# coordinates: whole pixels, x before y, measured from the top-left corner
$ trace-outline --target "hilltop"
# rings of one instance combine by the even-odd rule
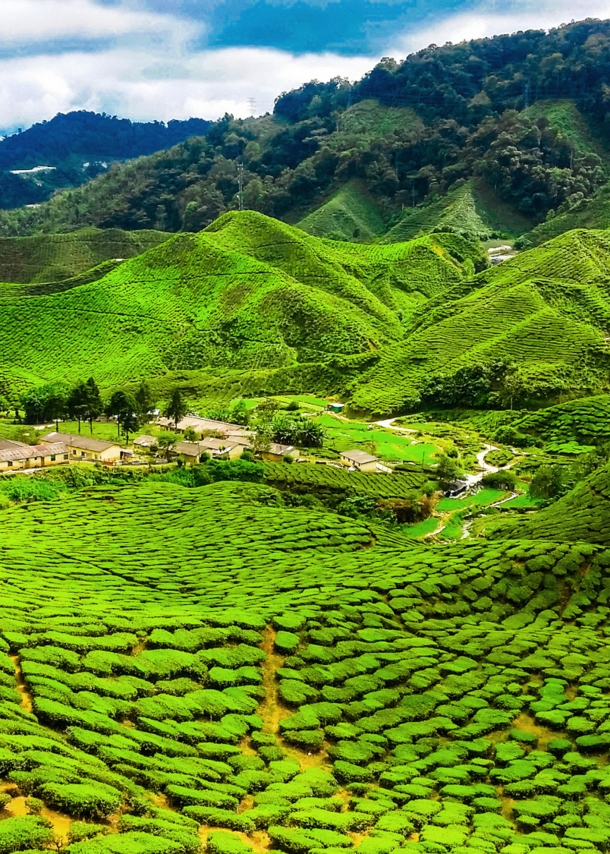
[[[513,404],[526,406],[551,400],[559,393],[580,390],[586,394],[593,387],[604,387],[608,362],[607,331],[610,325],[610,308],[605,285],[610,268],[610,234],[606,231],[572,231],[485,272],[427,302],[421,311],[415,313],[401,345],[380,353],[379,361],[350,386],[352,404],[367,411],[384,412],[426,405],[480,406]]]
[[[95,374],[102,383],[115,384],[141,377],[163,376],[170,370],[259,371],[313,365],[330,357],[371,356],[384,344],[402,339],[404,321],[419,304],[460,282],[482,257],[477,247],[458,237],[438,235],[388,247],[357,246],[323,240],[253,212],[227,214],[202,233],[177,235],[95,279],[94,272],[69,288],[45,288],[42,293],[9,285],[0,287],[4,328],[0,373],[18,386],[52,380],[71,380],[84,372]],[[25,328],[19,319],[28,318]]]
[[[127,233],[116,229],[103,230],[90,228],[67,234],[36,236],[25,238],[0,238],[0,282],[27,284],[57,282],[83,274],[104,262],[113,261],[119,262],[137,255],[167,240],[169,235],[151,230]]]
[[[11,212],[0,216],[0,231],[7,235],[61,232],[92,226],[132,229],[150,228],[172,232],[201,230],[226,211],[239,208],[239,170],[242,166],[244,207],[302,226],[316,235],[358,241],[389,235],[388,240],[404,240],[423,232],[468,228],[470,235],[515,238],[591,198],[608,182],[607,103],[604,92],[609,80],[606,45],[610,36],[610,22],[589,20],[546,31],[533,31],[426,48],[398,63],[386,58],[354,85],[339,79],[324,83],[312,82],[277,98],[273,115],[237,120],[227,115],[174,148],[116,168],[79,189],[60,193],[41,207]],[[585,87],[580,76],[585,66],[589,75]]]
[[[52,119],[0,139],[0,208],[16,208],[45,201],[57,190],[81,185],[107,170],[111,163],[135,158],[168,148],[191,136],[205,133],[210,123],[199,119],[164,122],[137,122],[82,110],[64,114],[60,113]]]

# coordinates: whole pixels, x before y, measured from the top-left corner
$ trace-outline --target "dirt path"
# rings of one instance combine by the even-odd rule
[[[21,705],[27,712],[32,713],[33,711],[33,704],[31,694],[25,683],[21,667],[20,661],[18,656],[10,656],[10,657],[15,669],[15,677],[17,690],[21,699]]]
[[[419,432],[417,429],[406,428],[394,425],[395,418],[390,418],[381,421],[375,422],[374,421],[375,425],[386,429],[395,430],[393,431],[409,434],[415,434]]]

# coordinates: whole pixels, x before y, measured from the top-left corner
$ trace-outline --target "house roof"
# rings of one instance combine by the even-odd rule
[[[31,446],[24,445],[20,447],[8,450],[0,450],[0,462],[20,461],[56,455],[68,454],[68,448],[62,443],[55,443],[53,444],[46,444]]]
[[[149,447],[157,443],[157,439],[152,436],[144,434],[139,436],[134,440],[133,444],[137,446],[145,447]]]
[[[376,462],[378,462],[378,458],[366,452],[359,450],[354,450],[345,452],[340,455],[349,461],[359,465]]]
[[[187,416],[179,422],[175,429],[182,431],[191,428],[200,433],[209,432],[217,432],[225,434],[238,431],[243,430],[243,426],[194,416]],[[158,419],[158,424],[163,427],[174,428],[174,422],[170,419],[163,417]]]
[[[273,443],[269,446],[268,453],[275,455],[284,456],[290,453],[295,450],[294,446],[290,446],[277,443]]]
[[[200,443],[196,442],[186,442],[185,441],[176,443],[174,449],[176,453],[181,454],[188,456],[198,457],[201,452]]]
[[[19,448],[30,447],[24,443],[6,439],[0,439],[0,451],[7,450],[13,450]]]
[[[100,453],[114,447],[120,448],[120,445],[116,442],[101,440],[90,437],[78,435],[53,432],[41,438],[43,442],[63,442],[70,447],[97,453]]]

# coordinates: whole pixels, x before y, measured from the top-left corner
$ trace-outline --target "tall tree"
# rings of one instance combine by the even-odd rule
[[[81,381],[72,389],[68,397],[67,406],[67,410],[70,417],[78,420],[78,432],[81,433],[81,422],[86,416],[88,392],[87,384]]]
[[[102,414],[104,408],[100,390],[92,376],[86,383],[86,397],[84,411],[84,415],[89,422],[91,435],[93,433],[93,422],[98,416]]]
[[[106,413],[110,416],[116,417],[117,421],[117,437],[120,438],[121,428],[126,432],[127,437],[137,429],[137,404],[133,396],[123,391],[116,391],[112,395],[106,408]],[[125,429],[125,425],[128,425],[128,430]]]
[[[138,406],[138,413],[142,421],[146,423],[150,421],[152,415],[155,408],[155,402],[152,390],[149,384],[146,380],[143,380],[135,394],[135,399]]]
[[[188,411],[187,401],[184,399],[180,390],[176,388],[173,393],[169,403],[165,411],[165,416],[169,419],[174,422],[174,427],[177,428],[178,424],[186,415]]]

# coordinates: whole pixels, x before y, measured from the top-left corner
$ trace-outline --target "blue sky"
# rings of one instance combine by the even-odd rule
[[[274,97],[311,79],[329,79],[337,75],[358,80],[381,56],[390,55],[398,59],[433,42],[440,44],[534,27],[546,28],[584,17],[610,17],[609,0],[0,0],[0,126],[5,132],[74,109],[91,109],[141,120],[199,117],[215,118],[227,111],[242,116],[249,114],[249,100],[254,98],[259,114],[273,108]]]

